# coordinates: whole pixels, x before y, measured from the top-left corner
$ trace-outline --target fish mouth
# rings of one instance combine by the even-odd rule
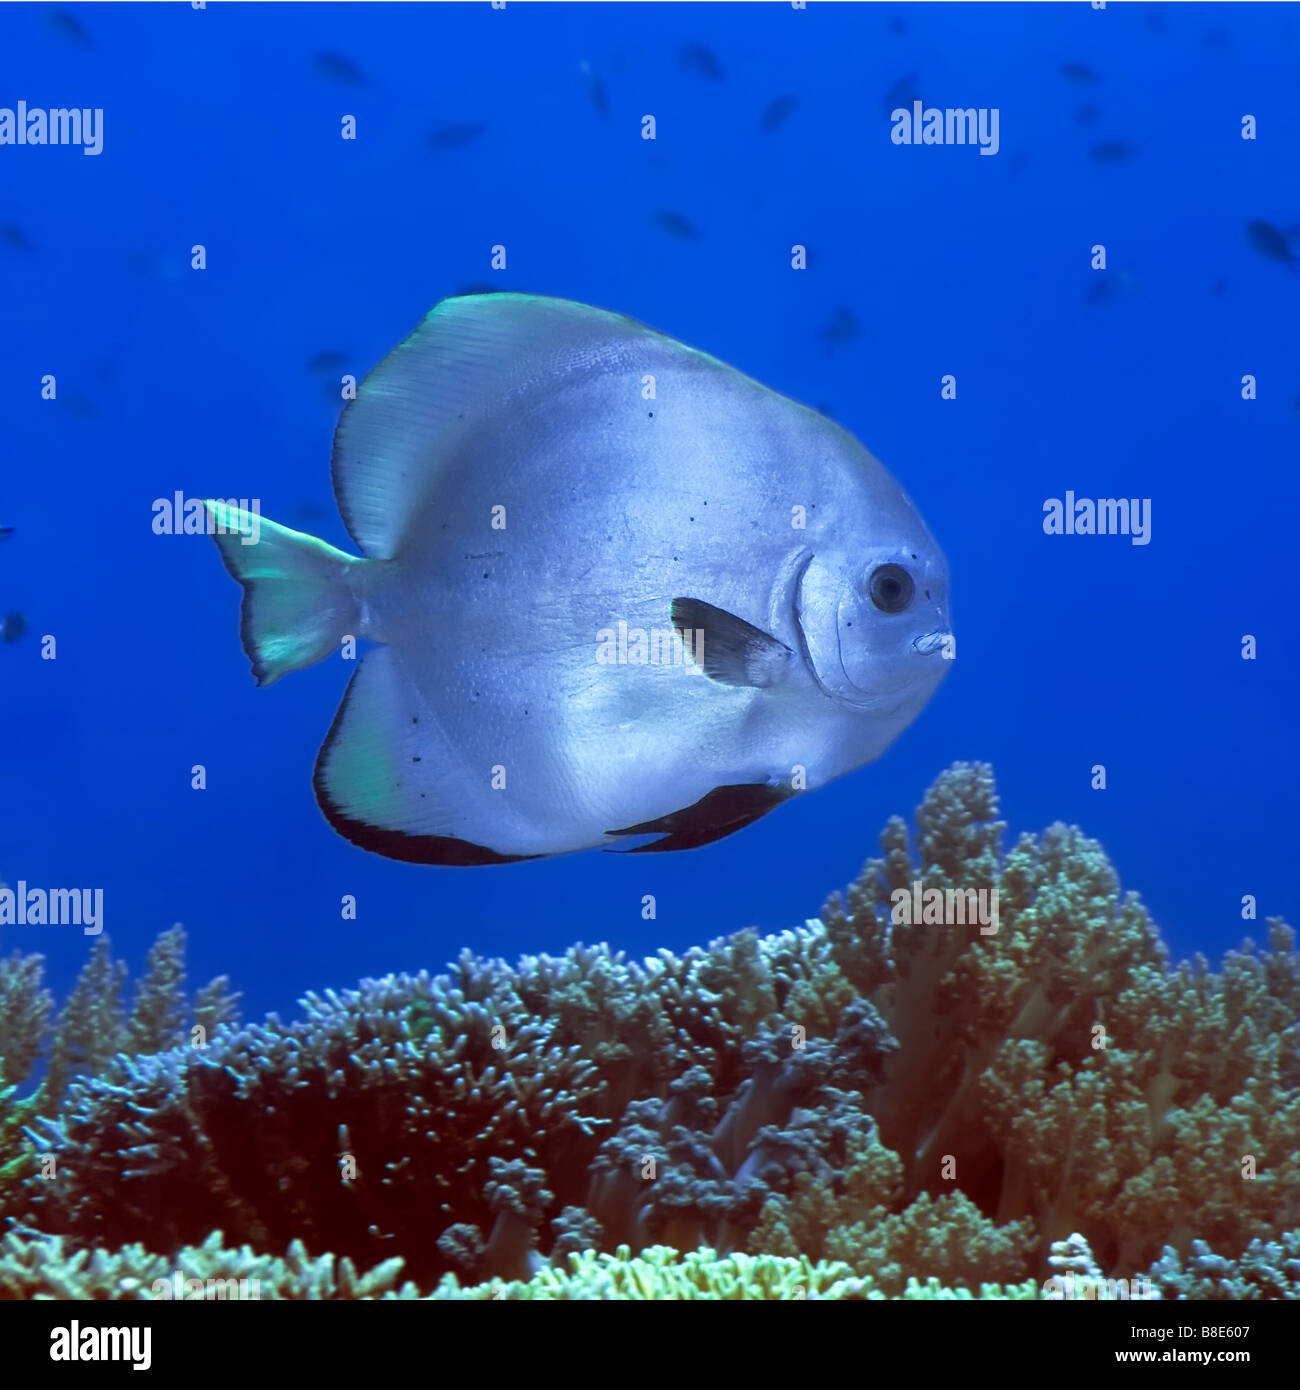
[[[929,654],[942,649],[945,644],[951,639],[952,633],[947,630],[936,630],[917,637],[912,643],[913,649],[922,654]]]

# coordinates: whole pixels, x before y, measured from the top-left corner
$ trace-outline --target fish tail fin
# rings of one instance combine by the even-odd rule
[[[259,685],[267,686],[289,672],[314,663],[336,650],[343,637],[358,630],[361,615],[347,571],[362,562],[313,537],[289,529],[236,506],[207,499],[208,532],[212,534],[228,572],[242,585],[241,639]]]

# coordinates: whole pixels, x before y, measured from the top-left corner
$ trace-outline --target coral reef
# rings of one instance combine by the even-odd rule
[[[1122,892],[1102,848],[1071,826],[1005,841],[990,769],[959,763],[934,782],[917,814],[915,834],[894,817],[858,881],[802,928],[762,937],[751,930],[638,965],[597,946],[505,964],[464,953],[446,975],[397,975],[305,999],[300,1020],[229,1028],[224,985],[203,1001],[210,1042],[130,1056],[60,1023],[62,1071],[81,1065],[58,1108],[21,1119],[34,1149],[56,1162],[7,1197],[11,1220],[79,1250],[140,1245],[158,1254],[200,1248],[218,1230],[256,1259],[326,1251],[350,1271],[400,1268],[413,1289],[441,1297],[1019,1297],[1062,1267],[1126,1279],[1148,1269],[1160,1288],[1271,1289],[1291,1297],[1300,1213],[1300,961],[1289,926],[1272,919],[1265,947],[1247,940],[1215,973],[1201,957],[1173,968],[1139,900]],[[176,948],[160,940],[128,1034],[153,1045],[178,1037]],[[2,977],[24,1002],[10,1028],[19,1073],[49,1008],[29,967]],[[99,1026],[122,1030],[112,963],[91,958]],[[0,1094],[0,1147],[17,1130]]]
[[[453,1275],[446,1276],[432,1295],[432,1299],[647,1300],[882,1300],[887,1298],[870,1277],[856,1279],[848,1264],[772,1255],[718,1254],[706,1247],[684,1253],[669,1246],[649,1246],[634,1257],[625,1244],[613,1253],[586,1252],[570,1255],[566,1268],[545,1267],[528,1282],[510,1282],[494,1279],[463,1289]],[[923,1284],[912,1279],[900,1296],[905,1299],[1036,1299],[1037,1287],[1033,1281],[1005,1288],[994,1283],[977,1286],[977,1291],[944,1288],[934,1279]]]
[[[154,1300],[160,1298],[258,1300],[375,1298],[396,1292],[402,1261],[394,1258],[360,1276],[349,1260],[323,1255],[312,1259],[298,1241],[281,1257],[258,1255],[248,1248],[227,1249],[216,1231],[201,1246],[184,1248],[167,1257],[134,1245],[111,1252],[72,1247],[60,1237],[10,1234],[0,1241],[0,1300],[45,1299],[86,1300]],[[415,1287],[407,1285],[398,1296],[416,1297]],[[192,1287],[193,1279],[202,1282],[203,1290]]]
[[[248,1247],[226,1248],[218,1231],[200,1246],[186,1246],[172,1257],[155,1254],[136,1244],[111,1252],[72,1247],[62,1237],[9,1235],[0,1241],[0,1300],[44,1299],[140,1301],[162,1299],[280,1300],[317,1299],[537,1300],[832,1299],[882,1300],[887,1297],[869,1278],[855,1278],[846,1264],[780,1256],[718,1255],[704,1248],[684,1253],[670,1247],[650,1246],[634,1257],[625,1245],[615,1253],[572,1252],[559,1268],[545,1263],[526,1281],[494,1279],[463,1287],[454,1275],[446,1275],[428,1296],[408,1280],[401,1282],[403,1261],[396,1257],[360,1274],[350,1260],[310,1256],[296,1240],[284,1256],[258,1255]],[[901,1296],[906,1299],[1036,1299],[1034,1281],[1008,1287],[985,1283],[974,1292],[911,1280]]]
[[[178,1044],[188,1012],[204,1028],[203,1039],[218,1025],[238,1022],[237,995],[230,994],[226,977],[218,977],[198,992],[191,1011],[184,995],[185,930],[178,924],[160,935],[149,954],[146,973],[136,990],[129,1021],[121,1008],[121,995],[129,975],[124,964],[113,959],[109,937],[99,936],[52,1031],[53,997],[43,986],[44,957],[16,952],[0,962],[0,1217],[19,1203],[20,1180],[32,1170],[34,1151],[26,1136],[38,1116],[57,1113],[73,1075],[102,1072],[117,1053],[149,1053]],[[28,1080],[43,1057],[45,1073],[34,1093],[19,1099],[17,1085]]]

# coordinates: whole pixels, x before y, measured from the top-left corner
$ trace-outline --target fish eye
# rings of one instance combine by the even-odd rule
[[[867,589],[872,602],[882,612],[892,614],[904,611],[910,604],[914,595],[914,582],[908,571],[899,565],[890,563],[877,567],[870,576]]]

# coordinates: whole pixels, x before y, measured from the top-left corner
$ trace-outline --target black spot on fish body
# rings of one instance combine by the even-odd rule
[[[1266,258],[1294,267],[1298,259],[1290,246],[1289,241],[1285,234],[1274,225],[1264,220],[1252,220],[1246,224],[1246,235],[1251,245],[1258,253]]]
[[[331,80],[347,85],[359,86],[368,84],[368,79],[355,63],[344,55],[333,52],[321,52],[314,55],[314,63],[317,71]]]
[[[1072,82],[1082,85],[1095,85],[1101,80],[1096,73],[1085,64],[1071,61],[1061,65],[1060,71],[1062,75]]]
[[[784,785],[742,784],[714,788],[698,801],[677,811],[631,827],[607,832],[612,835],[662,834],[664,838],[623,852],[631,853],[650,853],[697,848],[725,837],[756,821],[794,794],[792,789]]]
[[[681,214],[674,211],[662,211],[654,214],[653,222],[660,230],[683,239],[697,239],[699,234],[696,228]]]
[[[474,122],[445,123],[435,128],[429,136],[429,147],[435,151],[444,152],[464,148],[480,138],[485,132],[486,128],[483,124]]]
[[[790,94],[786,94],[773,99],[764,109],[760,118],[760,125],[766,131],[775,131],[785,122],[798,106],[798,98]]]
[[[719,60],[712,50],[703,45],[695,43],[688,43],[679,48],[679,59],[683,67],[697,72],[713,81],[723,82],[724,76]]]
[[[1101,142],[1093,146],[1089,152],[1089,157],[1094,163],[1103,164],[1114,164],[1126,161],[1136,153],[1135,147],[1117,139]]]

